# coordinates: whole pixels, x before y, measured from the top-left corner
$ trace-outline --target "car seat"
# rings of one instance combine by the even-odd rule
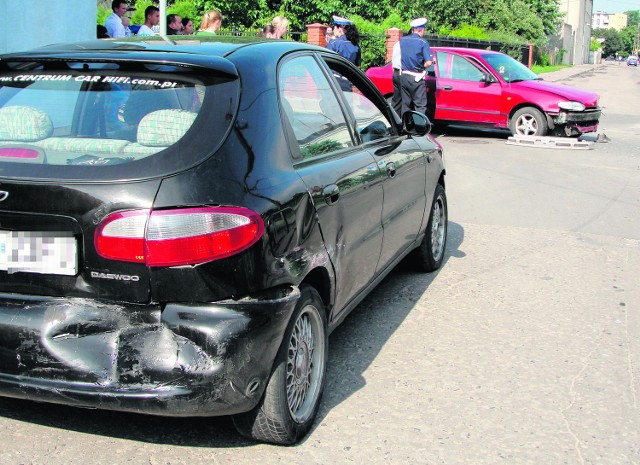
[[[149,155],[160,151],[174,144],[183,137],[192,125],[197,115],[196,113],[184,110],[170,109],[153,111],[142,118],[138,127],[137,134],[137,142],[129,145],[124,148],[124,152],[125,156],[132,156],[138,158],[143,158]]]
[[[49,116],[43,111],[32,107],[15,105],[0,108],[0,141],[23,142],[35,142],[50,137],[53,132],[53,123]]]

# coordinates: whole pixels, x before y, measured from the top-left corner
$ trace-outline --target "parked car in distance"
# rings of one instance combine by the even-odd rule
[[[638,57],[636,56],[629,56],[627,59],[627,65],[630,66],[638,66]]]
[[[437,61],[428,72],[426,79],[428,96],[428,118],[438,123],[450,123],[509,129],[515,135],[545,135],[549,133],[565,136],[573,136],[596,131],[601,113],[598,94],[573,87],[545,81],[523,65],[506,54],[487,50],[445,47],[430,47]],[[391,63],[381,67],[369,68],[366,73],[383,94],[389,98],[393,95]]]
[[[329,334],[402,259],[410,255],[422,271],[438,270],[444,259],[447,234],[447,205],[442,147],[428,134],[430,123],[424,115],[411,111],[400,120],[373,84],[353,64],[324,48],[293,42],[215,36],[209,42],[97,41],[53,46],[0,57],[0,395],[77,406],[172,416],[231,416],[238,431],[249,438],[280,444],[296,443],[311,429],[325,384]],[[342,91],[337,79],[349,82],[349,91]]]

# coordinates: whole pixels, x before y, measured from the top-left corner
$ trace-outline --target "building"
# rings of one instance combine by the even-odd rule
[[[620,31],[628,26],[628,15],[621,13],[618,13],[609,15],[609,27]]]
[[[97,5],[96,1],[78,0],[30,0],[12,1],[0,0],[0,17],[4,18],[4,27],[0,28],[0,53],[17,52],[55,43],[96,39],[96,23]]]
[[[593,12],[592,21],[592,29],[609,29],[609,14],[605,12],[599,11],[594,13]]]
[[[561,39],[564,47],[567,51],[563,60],[565,64],[579,65],[580,64],[589,63],[589,44],[590,46],[593,9],[593,0],[559,0],[558,3],[560,13],[564,13],[564,23],[560,29]]]
[[[607,29],[611,28],[619,31],[627,27],[628,23],[628,15],[621,13],[611,14],[599,11],[594,13],[592,18],[592,22],[591,24],[593,29],[599,28],[603,29]]]

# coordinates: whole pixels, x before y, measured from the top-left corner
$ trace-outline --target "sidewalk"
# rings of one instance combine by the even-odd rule
[[[554,82],[568,79],[574,76],[587,72],[589,72],[600,67],[605,66],[603,62],[600,64],[586,64],[576,65],[567,68],[563,68],[559,70],[551,72],[539,73],[539,76],[543,78],[545,81]]]

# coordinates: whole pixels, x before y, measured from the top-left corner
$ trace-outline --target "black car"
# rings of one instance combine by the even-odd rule
[[[447,206],[442,148],[427,134],[430,126],[423,114],[407,113],[401,121],[362,72],[336,54],[322,48],[286,41],[236,42],[217,37],[216,42],[157,43],[100,41],[54,46],[0,57],[0,395],[77,406],[172,416],[231,415],[241,435],[282,445],[298,441],[312,426],[325,381],[329,333],[401,259],[410,254],[424,271],[436,270],[443,261],[447,232]]]

